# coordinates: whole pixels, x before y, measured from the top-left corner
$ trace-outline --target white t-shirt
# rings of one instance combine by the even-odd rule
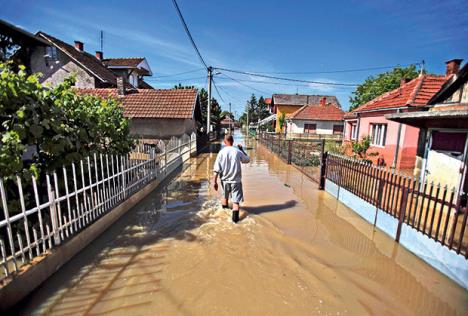
[[[241,163],[246,163],[250,162],[250,158],[236,147],[232,146],[225,146],[218,154],[214,166],[214,172],[218,173],[222,182],[229,183],[240,183],[242,178],[241,171]]]

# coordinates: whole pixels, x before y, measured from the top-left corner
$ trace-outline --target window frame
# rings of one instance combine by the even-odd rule
[[[335,135],[343,135],[344,131],[344,125],[338,124],[333,124],[332,130],[332,134]],[[339,131],[337,131],[336,132],[335,127],[338,127],[339,129]]]
[[[358,137],[357,133],[357,129],[358,123],[357,121],[351,121],[353,122],[349,122],[349,140],[356,141]]]
[[[371,138],[371,145],[375,147],[385,147],[386,145],[386,139],[388,127],[388,124],[384,123],[371,123],[370,126],[370,132],[369,134]]]
[[[303,132],[306,134],[316,134],[317,130],[317,124],[315,123],[304,123],[304,127]],[[306,126],[309,127],[307,126],[311,126],[315,127],[313,129],[309,128],[306,128]],[[309,132],[312,131],[314,132]]]

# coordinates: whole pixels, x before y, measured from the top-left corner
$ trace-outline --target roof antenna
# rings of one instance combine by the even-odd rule
[[[103,52],[103,30],[101,30],[100,33],[100,51]]]
[[[420,76],[424,75],[425,71],[425,62],[423,59],[420,65],[421,69],[420,70]]]

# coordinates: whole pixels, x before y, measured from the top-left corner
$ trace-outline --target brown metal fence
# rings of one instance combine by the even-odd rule
[[[324,155],[325,159],[324,177],[383,211],[398,219],[399,223],[395,239],[399,240],[402,224],[406,224],[431,238],[468,259],[468,238],[467,219],[468,211],[466,205],[467,193],[457,193],[455,189],[433,183],[422,182],[418,179],[401,175],[390,170],[378,167],[359,161],[345,157],[330,154]]]
[[[258,141],[271,151],[277,155],[288,164],[292,164],[313,180],[319,183],[320,179],[320,169],[322,158],[324,152],[325,140],[318,140],[309,139],[305,140],[293,139],[295,140],[287,139],[280,135],[265,133],[258,134]]]

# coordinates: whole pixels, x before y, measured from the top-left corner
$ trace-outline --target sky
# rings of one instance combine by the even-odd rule
[[[431,73],[445,74],[445,61],[455,58],[465,58],[468,62],[468,0],[446,0],[442,1],[358,0],[339,1],[275,0],[177,0],[195,41],[207,64],[216,67],[312,81],[359,84],[369,77],[387,69],[344,72],[340,71],[420,63],[424,59],[426,70]],[[27,1],[0,1],[0,18],[34,33],[40,30],[73,44],[74,39],[84,42],[85,50],[91,53],[100,49],[100,30],[104,32],[104,57],[147,57],[154,76],[146,80],[156,88],[170,88],[179,83],[203,88],[207,86],[206,73],[187,37],[177,15],[171,0],[137,1]],[[214,90],[214,95],[226,110],[232,102],[232,109],[238,117],[244,110],[246,101],[252,95],[270,97],[275,93],[290,93],[336,95],[345,111],[349,106],[349,98],[355,87],[290,82],[256,77],[216,70],[214,80],[221,96]]]

